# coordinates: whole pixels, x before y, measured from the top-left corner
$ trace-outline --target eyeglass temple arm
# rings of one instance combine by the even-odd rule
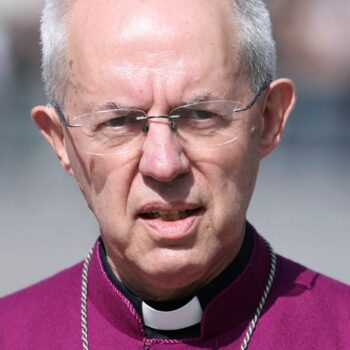
[[[257,102],[261,96],[262,94],[269,85],[270,84],[272,80],[268,79],[270,80],[265,81],[261,88],[260,88],[258,92],[254,98],[246,107],[245,107],[234,111],[236,112],[240,112],[248,110],[254,106]]]
[[[68,121],[67,121],[61,108],[59,103],[55,100],[52,100],[49,105],[53,107],[57,113],[61,121],[66,127],[69,126]]]
[[[55,100],[52,100],[50,103],[50,104],[56,111],[61,121],[65,127],[67,127],[74,128],[78,126],[71,125],[66,118],[59,103]]]

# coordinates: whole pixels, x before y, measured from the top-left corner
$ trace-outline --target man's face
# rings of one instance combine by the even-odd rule
[[[243,235],[245,215],[255,182],[259,159],[260,114],[257,106],[242,114],[241,133],[236,141],[219,147],[201,148],[182,147],[177,141],[166,120],[150,120],[148,133],[142,146],[125,153],[106,156],[85,153],[84,146],[90,139],[78,128],[65,131],[67,148],[73,171],[90,207],[98,219],[110,262],[117,276],[135,292],[153,297],[167,298],[184,289],[198,288],[214,277],[232,260],[240,247]],[[69,29],[68,61],[70,66],[66,108],[66,115],[78,115],[86,112],[94,106],[111,102],[144,110],[150,115],[165,115],[173,108],[204,95],[209,99],[240,100],[247,105],[254,96],[249,91],[247,79],[240,71],[238,33],[228,1],[192,0],[149,1],[131,0],[129,1],[77,1],[73,6]]]

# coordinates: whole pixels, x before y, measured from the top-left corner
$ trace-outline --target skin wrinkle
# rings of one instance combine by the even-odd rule
[[[145,89],[136,88],[139,86],[147,86],[151,84],[152,78],[157,75],[163,78],[167,77],[166,73],[161,74],[157,73],[157,69],[152,68],[148,75],[141,73],[147,69],[145,68],[142,69],[132,68],[123,69],[120,65],[117,69],[113,68],[111,73],[119,72],[123,72],[121,80],[132,82],[133,93],[127,92],[128,98],[132,103],[126,103],[123,101],[118,100],[118,101],[103,97],[97,101],[96,96],[92,89],[93,84],[89,84],[85,86],[81,83],[70,81],[69,90],[74,90],[76,94],[74,102],[81,108],[81,106],[86,107],[82,110],[72,112],[71,115],[80,115],[91,111],[93,106],[105,104],[108,100],[112,102],[133,108],[141,109],[149,111],[148,106],[152,105],[155,98],[152,94],[149,98],[145,94],[145,90],[149,95],[153,90],[152,86]],[[206,95],[210,96],[210,99],[215,100],[227,99],[230,100],[240,100],[242,92],[237,93],[232,91],[231,83],[220,93],[212,90],[206,91],[201,89],[194,94],[192,92],[187,99],[176,98],[176,102],[169,102],[166,106],[159,108],[159,114],[166,114],[171,109],[186,104],[192,100],[196,100],[197,96]],[[177,73],[171,75],[170,81],[179,79],[180,75],[184,75],[181,68],[178,69],[171,72]],[[206,79],[203,77],[202,79],[196,78],[191,81],[200,86],[201,81]],[[235,77],[231,80],[238,82],[242,80],[239,76],[239,74],[235,74]],[[67,99],[68,106],[67,111],[72,103],[69,103],[69,99]],[[132,78],[137,71],[138,78]],[[221,75],[215,80],[219,81],[222,80]],[[239,84],[235,85],[242,87],[247,84]],[[160,81],[156,84],[161,85]],[[136,101],[140,101],[139,103],[135,104]],[[92,100],[96,100],[96,102],[91,102]],[[135,89],[137,92],[135,95]]]

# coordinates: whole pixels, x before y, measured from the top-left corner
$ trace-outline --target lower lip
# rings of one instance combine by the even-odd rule
[[[190,236],[194,229],[199,219],[199,216],[191,216],[184,219],[175,221],[164,221],[158,218],[156,219],[142,219],[142,221],[154,231],[160,238],[170,240],[178,240],[186,238]]]

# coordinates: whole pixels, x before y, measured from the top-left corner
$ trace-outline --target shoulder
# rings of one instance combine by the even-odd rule
[[[82,262],[72,267],[64,270],[44,280],[15,293],[0,299],[1,315],[6,308],[17,308],[20,306],[23,313],[23,307],[28,308],[33,302],[38,301],[41,305],[49,301],[54,297],[61,297],[57,299],[61,300],[63,296],[71,295],[80,285],[82,266]]]
[[[313,303],[331,302],[342,306],[347,303],[347,311],[350,319],[350,286],[311,269],[278,254],[276,254],[276,271],[272,291],[280,297],[287,298],[300,302],[303,300]],[[256,242],[260,242],[260,249],[267,249],[265,245],[261,248],[262,238],[253,227],[253,231],[255,234]]]
[[[333,298],[333,302],[337,301],[337,300],[350,303],[350,286],[304,266],[282,256],[278,256],[277,266],[278,281],[286,287],[293,287],[294,293],[299,288],[300,292],[302,289],[314,298],[319,297],[320,299],[327,298],[325,299]],[[288,292],[292,292],[290,288]]]
[[[334,334],[339,333],[340,339],[344,338],[343,332],[350,327],[350,286],[345,284],[283,257],[279,256],[277,262],[278,266],[274,291],[275,302],[282,312],[289,315],[288,317],[295,320],[301,327],[305,327],[311,330],[317,325],[319,327],[332,330]],[[347,339],[350,343],[350,334]]]
[[[309,311],[320,317],[323,315],[328,319],[332,316],[339,321],[345,319],[350,326],[350,286],[300,264],[278,254],[276,256],[276,271],[273,286],[270,293],[273,297],[274,309],[276,309],[276,305],[282,305],[281,310],[285,312],[289,307],[292,311],[293,316],[299,314],[301,316]],[[258,233],[254,231],[258,242],[262,240]]]
[[[350,345],[350,335],[348,331],[350,327],[350,286],[335,280],[295,262],[278,255],[276,275],[261,323],[257,333],[261,330],[262,334],[269,332],[273,335],[271,342],[267,348],[300,349],[348,349]]]
[[[62,316],[69,327],[67,320],[73,319],[69,315],[76,315],[79,319],[82,262],[34,285],[3,298],[0,298],[0,344],[6,340],[12,341],[11,337],[14,338],[23,337],[25,340],[29,336],[41,330],[48,333],[54,328],[49,325],[58,324],[64,325]]]

